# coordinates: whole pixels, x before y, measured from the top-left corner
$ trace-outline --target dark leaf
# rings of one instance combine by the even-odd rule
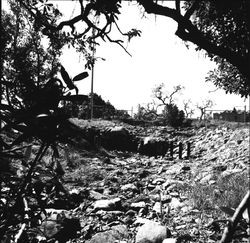
[[[11,87],[15,87],[16,86],[12,83],[7,81],[1,81],[1,84],[11,88]]]
[[[23,142],[29,138],[33,137],[32,136],[31,132],[29,131],[19,136],[12,144],[12,146],[19,144]]]
[[[10,106],[6,104],[0,104],[0,109],[3,110],[13,111],[13,108]]]
[[[45,88],[51,88],[49,89],[57,87],[59,89],[63,89],[63,85],[61,80],[57,78],[52,78],[46,83]]]
[[[88,73],[89,72],[84,72],[79,74],[73,78],[73,81],[78,81],[84,79],[89,76]]]
[[[17,125],[13,123],[11,126],[12,128],[18,131],[22,132],[26,132],[28,129],[29,128],[25,125],[19,124]]]
[[[18,159],[22,159],[23,157],[23,155],[16,153],[12,153],[8,151],[2,151],[4,152],[0,152],[0,157],[3,158],[9,158]]]
[[[24,153],[24,159],[26,163],[27,163],[30,158],[31,158],[32,152],[32,145],[29,145],[26,149]]]
[[[10,146],[0,138],[0,146],[6,148],[10,148]]]
[[[59,152],[57,146],[54,144],[51,145],[51,146],[53,150],[53,155],[55,158],[59,158],[60,156],[59,157]]]
[[[61,64],[61,74],[64,81],[69,89],[74,89],[75,87],[75,86],[72,81],[70,77],[69,76],[69,75],[63,66]]]

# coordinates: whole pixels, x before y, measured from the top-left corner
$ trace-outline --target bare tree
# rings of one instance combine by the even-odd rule
[[[140,105],[138,107],[138,111],[136,116],[138,119],[142,119],[151,120],[157,117],[158,116],[157,111],[157,107],[158,107],[153,100],[152,102],[148,103],[145,105],[144,106]]]
[[[186,118],[190,118],[194,113],[194,109],[191,108],[191,105],[192,103],[190,99],[186,100],[183,101],[184,109],[185,114]]]
[[[173,90],[170,94],[165,90],[165,86],[163,82],[154,88],[152,92],[153,100],[145,105],[143,106],[139,106],[138,113],[138,118],[148,119],[151,120],[155,118],[160,116],[159,111],[158,113],[159,108],[163,106],[165,108],[169,105],[174,105],[174,99],[176,94],[184,88],[180,85],[175,86],[174,85]]]
[[[209,108],[210,108],[215,104],[211,101],[213,100],[207,99],[205,100],[203,100],[200,104],[196,104],[196,107],[200,110],[201,114],[200,116],[200,120],[203,120],[205,117],[206,109]]]
[[[153,98],[156,98],[161,103],[157,106],[166,106],[168,104],[173,104],[174,102],[174,96],[184,88],[183,86],[179,85],[173,87],[173,91],[170,94],[164,90],[165,86],[164,83],[161,83],[161,84],[154,88],[153,91]]]

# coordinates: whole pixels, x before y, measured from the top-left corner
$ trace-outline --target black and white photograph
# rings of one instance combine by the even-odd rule
[[[250,65],[250,0],[1,0],[1,31],[0,132],[0,243],[231,243],[245,243],[250,242]]]

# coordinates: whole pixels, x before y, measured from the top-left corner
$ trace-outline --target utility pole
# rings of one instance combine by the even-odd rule
[[[94,59],[93,61],[91,73],[91,107],[90,118],[92,121],[93,117],[93,114],[94,100],[93,85],[94,87]],[[94,58],[94,51],[93,49],[93,53],[92,57]]]
[[[91,78],[91,102],[90,107],[91,105],[90,117],[91,121],[93,118],[94,102],[94,94],[93,90],[94,86],[94,73],[95,57],[95,44],[93,40],[92,47],[92,63]],[[95,33],[95,29],[93,27],[93,31],[92,34],[94,38]]]
[[[244,123],[246,123],[246,105],[244,105]]]

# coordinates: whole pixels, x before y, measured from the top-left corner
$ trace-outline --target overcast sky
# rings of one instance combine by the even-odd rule
[[[99,60],[96,64],[94,70],[94,92],[102,96],[104,100],[109,100],[116,108],[129,110],[133,107],[134,113],[139,104],[144,104],[152,101],[152,89],[160,83],[164,83],[167,89],[171,92],[174,86],[179,84],[185,87],[181,94],[176,99],[177,104],[181,107],[183,100],[191,99],[194,106],[206,99],[211,99],[215,104],[213,108],[218,110],[238,108],[242,110],[245,103],[248,107],[249,100],[246,101],[239,96],[226,94],[222,89],[211,93],[217,88],[211,83],[206,83],[205,78],[208,72],[217,66],[203,55],[204,53],[194,51],[195,46],[190,43],[189,48],[174,34],[176,30],[176,23],[169,18],[151,15],[142,16],[144,12],[134,3],[123,3],[122,13],[119,18],[119,25],[122,31],[126,32],[133,28],[141,29],[142,33],[140,37],[133,38],[130,43],[124,43],[132,57],[130,57],[118,44],[100,41],[100,46],[97,47],[96,56],[105,58],[105,61]],[[64,54],[60,60],[72,77],[73,76],[83,71],[85,63],[73,49],[64,48]],[[69,1],[51,1],[55,4],[58,4],[59,9],[64,13],[64,18],[67,19],[79,13],[79,7],[77,1]],[[86,79],[77,83],[81,93],[86,94],[90,93],[91,85],[91,75]],[[118,33],[113,33],[116,37]]]

